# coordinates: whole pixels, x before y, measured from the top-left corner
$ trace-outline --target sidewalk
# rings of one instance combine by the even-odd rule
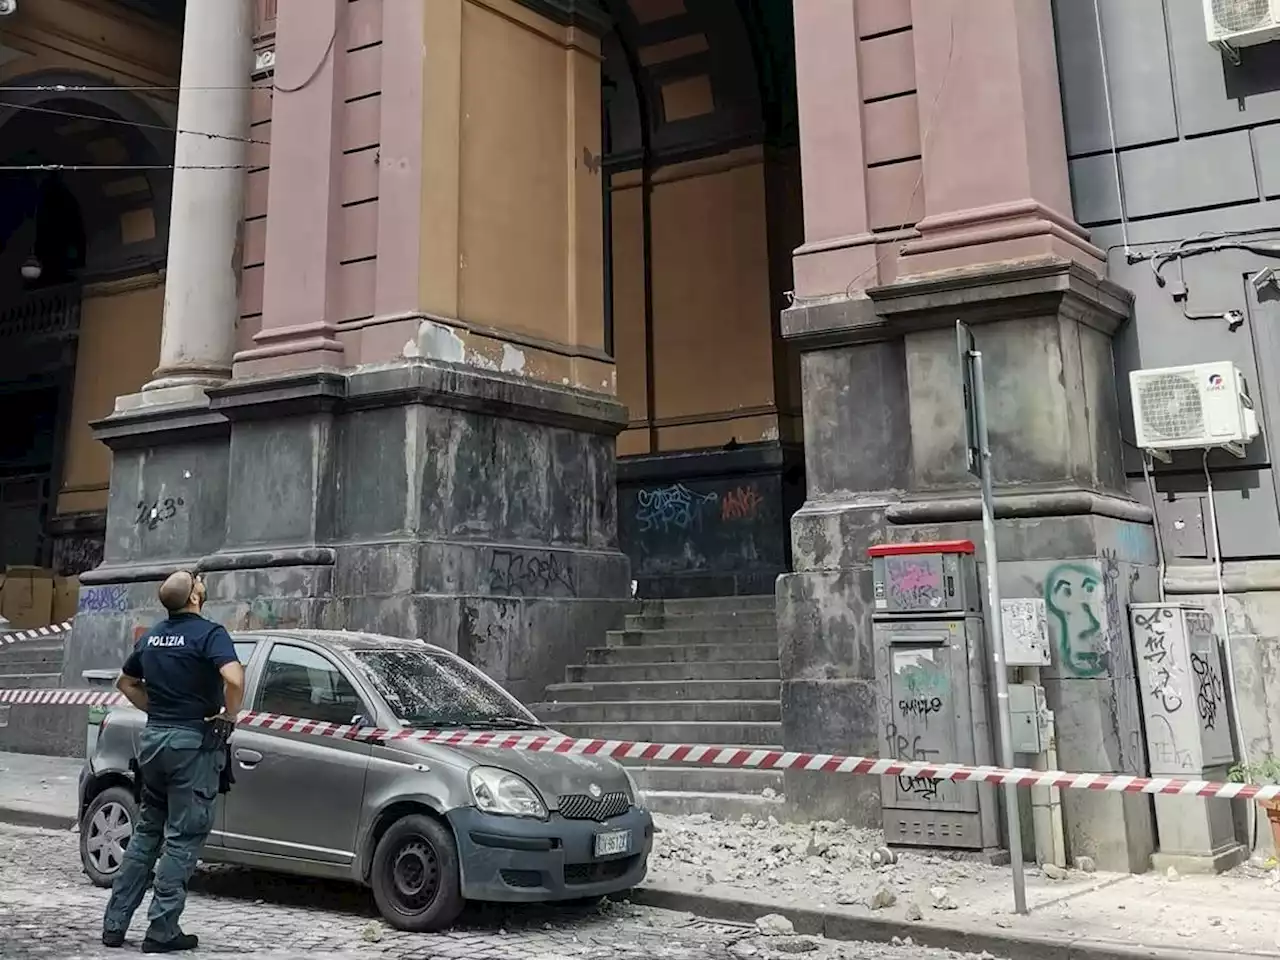
[[[658,817],[660,832],[648,880],[632,897],[636,902],[716,919],[750,921],[775,913],[787,917],[799,932],[843,940],[884,941],[910,938],[919,945],[1029,960],[1126,960],[1223,955],[1280,958],[1280,873],[1248,867],[1217,877],[1069,873],[1053,880],[1031,865],[1026,872],[1030,916],[1013,915],[1010,870],[972,861],[900,852],[897,864],[877,867],[870,862],[879,835],[838,824],[798,825],[746,821],[723,823],[704,817]],[[75,822],[79,760],[0,753],[0,822],[65,829]]]

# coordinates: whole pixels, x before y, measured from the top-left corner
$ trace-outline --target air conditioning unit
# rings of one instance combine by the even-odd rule
[[[1208,41],[1216,46],[1232,49],[1264,43],[1280,37],[1280,0],[1203,0]]]
[[[1136,370],[1129,374],[1137,446],[1167,462],[1170,451],[1184,449],[1224,448],[1243,458],[1245,446],[1259,434],[1258,418],[1243,375],[1231,361],[1164,368]]]

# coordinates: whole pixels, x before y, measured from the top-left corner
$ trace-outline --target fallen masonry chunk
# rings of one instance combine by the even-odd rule
[[[918,921],[923,919],[923,915],[922,910],[918,903],[912,901],[907,904],[905,915],[909,921]]]
[[[1096,872],[1096,864],[1092,857],[1086,856],[1078,856],[1075,863],[1077,869],[1085,873],[1092,873]]]
[[[956,910],[959,906],[957,902],[952,898],[946,888],[941,886],[935,886],[930,888],[930,894],[934,908],[940,910]]]
[[[756,919],[756,929],[761,935],[771,937],[795,935],[795,929],[793,923],[786,917],[775,914],[771,914]]]
[[[894,906],[897,901],[897,897],[895,893],[886,886],[881,886],[876,890],[871,899],[870,906],[873,910],[888,908]]]
[[[1052,880],[1062,880],[1066,879],[1068,875],[1066,870],[1060,866],[1052,863],[1043,863],[1040,868],[1043,875]]]

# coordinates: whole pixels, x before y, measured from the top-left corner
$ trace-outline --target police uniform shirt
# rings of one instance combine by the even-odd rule
[[[223,689],[220,668],[238,660],[231,637],[225,628],[195,613],[178,613],[161,622],[139,640],[123,667],[123,674],[145,683],[148,700],[148,724],[204,729],[205,719],[220,713],[224,707]]]

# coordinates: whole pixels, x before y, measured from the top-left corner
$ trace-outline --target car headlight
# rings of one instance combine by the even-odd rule
[[[490,814],[545,819],[547,815],[546,807],[538,793],[528,781],[506,770],[489,767],[475,767],[469,773],[469,782],[475,806],[483,812]]]
[[[633,806],[645,808],[645,801],[644,796],[631,772],[628,768],[622,767],[627,781]]]

